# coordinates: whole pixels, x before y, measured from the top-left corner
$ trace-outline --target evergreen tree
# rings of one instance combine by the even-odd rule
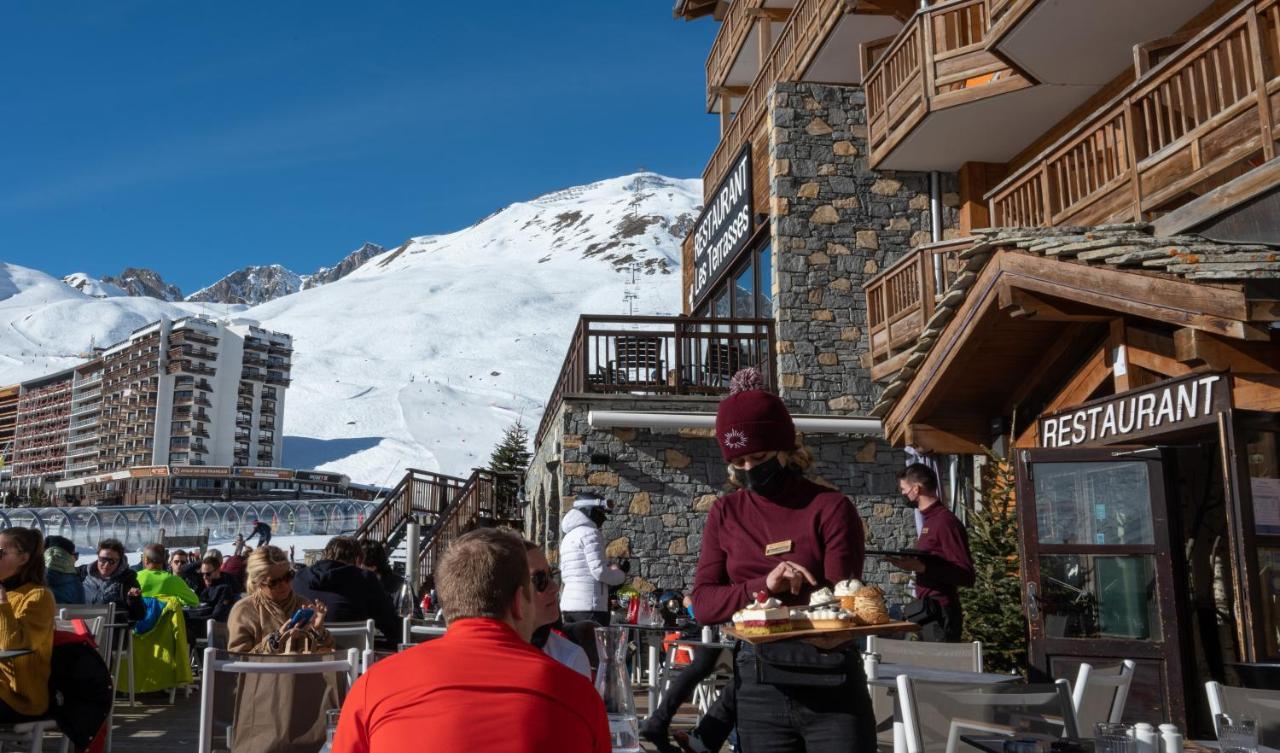
[[[510,473],[522,478],[527,469],[533,454],[529,448],[529,431],[519,419],[514,424],[507,428],[502,439],[491,455],[489,468],[496,473]]]
[[[967,509],[966,527],[976,576],[974,587],[961,593],[964,616],[963,641],[982,641],[985,671],[1025,673],[1027,669],[1027,651],[1028,631],[1022,608],[1018,526],[1014,470],[1012,461],[987,451],[988,462],[983,465],[981,477],[981,493]]]

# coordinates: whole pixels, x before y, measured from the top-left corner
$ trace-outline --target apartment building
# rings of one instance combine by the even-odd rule
[[[582,317],[542,420],[526,485],[529,533],[554,547],[560,513],[580,494],[604,495],[620,503],[604,530],[612,557],[632,558],[633,584],[642,589],[686,586],[699,550],[702,519],[726,478],[711,431],[714,409],[734,369],[754,364],[791,408],[821,476],[850,495],[879,549],[912,544],[916,529],[894,497],[893,472],[912,456],[932,457],[942,470],[952,505],[973,495],[974,467],[989,449],[1006,458],[1017,478],[1024,595],[1032,665],[1050,677],[1073,677],[1077,665],[1138,661],[1128,716],[1171,721],[1197,735],[1211,731],[1200,680],[1230,680],[1232,664],[1280,659],[1280,614],[1275,569],[1280,566],[1280,355],[1274,322],[1280,319],[1280,165],[1275,156],[1280,101],[1280,3],[1275,0],[946,0],[679,0],[676,17],[720,26],[706,65],[707,107],[722,136],[704,171],[705,208],[684,246],[683,317]],[[906,575],[869,560],[865,577],[904,602]]]
[[[252,323],[187,317],[177,320],[159,320],[133,331],[127,339],[103,349],[95,358],[72,368],[7,389],[16,394],[10,489],[19,496],[66,494],[101,476],[139,467],[168,466],[274,467],[282,463],[284,398],[290,382],[292,341],[288,335],[265,330]],[[0,432],[5,413],[0,403]]]

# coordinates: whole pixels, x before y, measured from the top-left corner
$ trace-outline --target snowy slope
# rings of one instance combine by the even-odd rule
[[[128,295],[123,289],[116,285],[99,280],[85,273],[78,272],[64,277],[63,282],[86,295],[97,298],[115,297]]]
[[[366,483],[391,483],[408,466],[460,475],[485,462],[505,427],[518,418],[535,427],[557,376],[576,320],[581,313],[627,314],[629,292],[636,314],[672,314],[680,310],[680,243],[694,219],[701,198],[700,182],[639,173],[561,191],[508,207],[457,233],[416,238],[369,261],[342,279],[249,308],[219,304],[172,303],[146,298],[92,298],[41,272],[0,264],[0,385],[72,364],[94,334],[98,343],[114,342],[148,321],[195,310],[214,316],[236,314],[261,321],[264,327],[294,335],[293,381],[284,401],[285,465],[337,470]]]
[[[229,274],[217,282],[190,295],[185,299],[192,302],[258,304],[302,290],[304,280],[299,275],[278,264],[264,266],[250,266]]]

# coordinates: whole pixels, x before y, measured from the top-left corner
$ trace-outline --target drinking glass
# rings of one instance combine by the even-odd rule
[[[1137,753],[1137,742],[1133,735],[1132,725],[1120,723],[1097,723],[1095,727],[1094,741],[1095,747],[1095,753]]]
[[[1222,753],[1256,753],[1258,746],[1258,736],[1256,720],[1246,715],[1215,714],[1215,721],[1218,731],[1219,746]]]
[[[320,751],[320,753],[329,753],[332,749],[333,744],[341,713],[341,708],[336,709],[329,709],[325,711],[326,725],[326,741]]]
[[[601,662],[597,678],[597,688],[601,693],[608,718],[613,753],[641,753],[638,735],[638,720],[634,704],[634,699],[626,662],[629,643],[629,637],[626,630],[620,627],[601,627],[596,630],[597,645]]]

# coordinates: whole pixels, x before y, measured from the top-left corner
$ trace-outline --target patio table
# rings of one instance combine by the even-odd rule
[[[623,628],[635,632],[636,642],[646,645],[647,674],[641,674],[640,679],[647,680],[648,690],[648,708],[652,710],[656,702],[658,686],[659,647],[663,635],[679,629],[662,625],[657,626],[623,623],[611,623],[609,627]]]

